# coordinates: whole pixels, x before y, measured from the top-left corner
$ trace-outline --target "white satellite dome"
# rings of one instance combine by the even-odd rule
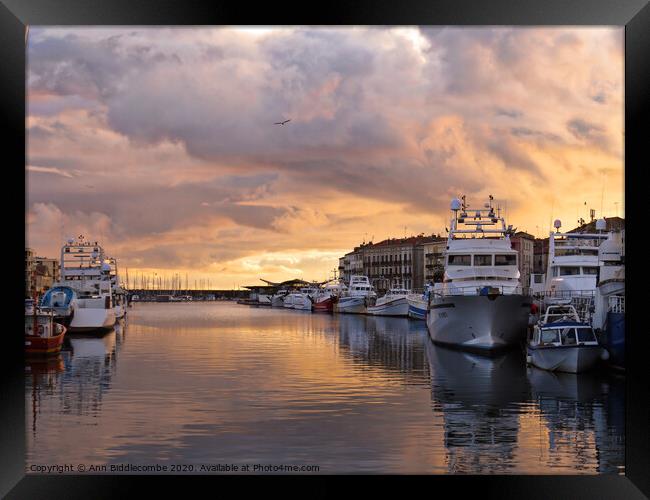
[[[111,268],[110,264],[106,263],[103,263],[101,267],[102,272],[110,272]]]
[[[451,209],[452,211],[456,211],[461,209],[462,205],[461,201],[457,198],[453,198],[451,202]]]
[[[74,243],[74,239],[72,238],[68,238],[67,243],[71,245],[72,244]]]
[[[605,231],[607,227],[606,220],[603,218],[596,220],[596,230],[603,231]]]
[[[556,219],[554,222],[554,228],[559,229],[561,226],[561,221],[560,219]]]

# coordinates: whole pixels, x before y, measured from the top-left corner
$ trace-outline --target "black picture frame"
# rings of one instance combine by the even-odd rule
[[[470,1],[466,0],[378,2],[374,1],[329,2],[316,6],[304,3],[282,7],[271,2],[253,7],[243,3],[217,1],[141,0],[0,0],[0,99],[5,140],[4,173],[16,174],[9,185],[6,207],[11,206],[13,191],[25,193],[25,25],[385,25],[625,25],[625,186],[627,227],[627,260],[634,272],[627,274],[628,290],[635,290],[642,279],[640,220],[645,214],[640,207],[643,171],[648,167],[646,128],[650,106],[650,7],[647,0],[514,0]],[[627,293],[626,426],[626,476],[362,476],[353,481],[339,476],[234,476],[25,476],[25,408],[23,342],[21,331],[24,297],[14,283],[24,283],[22,267],[15,264],[24,258],[18,241],[25,236],[24,225],[11,209],[4,208],[13,229],[4,241],[11,300],[7,305],[11,320],[2,336],[3,353],[0,410],[0,497],[13,498],[109,498],[133,495],[144,486],[149,496],[158,492],[197,495],[204,488],[217,495],[232,486],[244,494],[254,487],[259,495],[272,493],[329,496],[341,494],[401,494],[425,490],[417,494],[464,496],[470,490],[483,496],[503,498],[620,498],[633,499],[650,497],[650,444],[647,372],[647,337],[639,312],[639,293]]]

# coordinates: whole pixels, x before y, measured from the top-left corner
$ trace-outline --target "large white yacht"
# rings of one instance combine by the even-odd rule
[[[128,305],[128,299],[126,290],[122,285],[122,281],[118,273],[117,260],[111,257],[105,261],[110,265],[110,276],[112,288],[113,299],[113,303],[115,311],[115,315],[117,319],[125,317]]]
[[[347,290],[344,290],[339,297],[334,307],[334,312],[345,313],[365,314],[369,305],[373,305],[376,298],[376,294],[367,276],[352,275],[350,279]]]
[[[60,271],[61,277],[44,296],[42,300],[42,305],[66,311],[70,332],[106,331],[112,328],[116,321],[116,317],[113,300],[113,280],[111,276],[111,264],[107,261],[103,248],[96,242],[88,242],[81,235],[75,240],[70,238],[61,250]],[[59,294],[63,300],[58,308]]]
[[[620,368],[625,368],[625,230],[618,232],[610,232],[607,239],[601,245],[599,249],[599,257],[600,263],[598,281],[595,296],[595,310],[592,320],[593,327],[604,334],[604,342],[610,354],[610,365]],[[604,221],[599,226],[604,229]]]
[[[454,199],[451,204],[453,214],[445,255],[445,269],[443,283],[436,283],[430,297],[427,324],[432,341],[482,353],[489,353],[524,341],[531,304],[531,299],[523,294],[517,262],[517,251],[511,248],[510,236],[514,231],[511,226],[506,227],[504,219],[492,207],[492,195],[483,208],[470,210],[463,195],[462,200]]]
[[[549,232],[549,249],[547,271],[543,279],[543,293],[548,298],[556,298],[593,297],[596,288],[599,262],[599,247],[609,236],[603,232],[596,233],[576,232],[560,233],[561,221],[557,219],[554,223],[556,233]],[[540,285],[533,291],[542,291]]]

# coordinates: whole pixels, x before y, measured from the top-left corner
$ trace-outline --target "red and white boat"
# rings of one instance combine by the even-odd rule
[[[318,292],[312,297],[312,312],[333,312],[334,305],[341,293],[347,288],[344,283],[340,282],[329,283],[323,287],[319,288]]]
[[[25,350],[27,354],[55,354],[61,351],[66,330],[64,326],[54,321],[54,312],[51,310],[44,310],[34,306],[34,302],[29,299],[26,302],[25,327]]]

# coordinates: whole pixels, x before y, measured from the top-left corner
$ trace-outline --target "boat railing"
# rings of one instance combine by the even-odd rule
[[[609,312],[618,313],[625,313],[625,296],[620,296],[616,295],[614,296],[610,296],[608,300]]]
[[[449,286],[443,289],[435,289],[430,292],[432,296],[440,297],[453,296],[498,295],[530,295],[530,291],[528,287],[524,287],[520,285],[489,285],[481,286],[472,285],[468,286]]]

